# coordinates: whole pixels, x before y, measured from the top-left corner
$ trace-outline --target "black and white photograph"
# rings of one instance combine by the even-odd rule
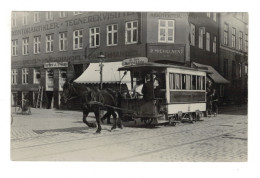
[[[253,61],[249,61],[249,41],[253,38],[251,32],[251,13],[247,10],[227,10],[223,11],[211,9],[187,10],[136,9],[122,10],[88,8],[56,9],[52,7],[43,10],[30,8],[14,8],[9,10],[9,55],[10,65],[2,68],[8,68],[10,80],[2,84],[9,86],[8,116],[4,117],[8,122],[10,128],[8,138],[9,143],[8,154],[10,163],[15,167],[20,163],[31,164],[43,163],[52,164],[56,163],[67,164],[80,162],[81,169],[87,165],[104,164],[100,169],[93,169],[94,172],[108,171],[106,176],[123,173],[118,165],[143,165],[146,173],[149,164],[170,167],[181,167],[182,164],[195,165],[211,164],[217,166],[220,162],[222,167],[226,164],[233,166],[249,164],[253,154],[250,150],[250,122],[257,118],[257,106],[249,104],[249,86],[255,78],[248,82]],[[256,114],[249,114],[250,106],[254,106]],[[236,174],[241,174],[241,169],[236,167]],[[137,173],[139,178],[146,175]],[[92,171],[87,166],[85,171]],[[154,165],[150,169],[156,169]]]

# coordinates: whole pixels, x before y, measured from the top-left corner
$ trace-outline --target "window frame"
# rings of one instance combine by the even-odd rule
[[[22,38],[22,55],[28,55],[29,53],[29,37],[24,37],[26,38]]]
[[[29,82],[29,68],[22,68],[22,84],[28,84]]]
[[[92,48],[96,48],[100,46],[100,27],[92,27],[90,28],[89,29],[89,47]],[[98,38],[98,45],[97,42],[97,36]],[[98,28],[98,33],[97,31]],[[91,31],[94,30],[93,32]],[[92,38],[93,36],[93,40]],[[93,42],[95,43],[92,43]]]
[[[245,46],[244,44],[245,48],[245,52],[248,52],[248,34],[245,34]]]
[[[50,33],[52,34],[46,34],[46,53],[50,53],[54,51],[54,33]],[[50,39],[47,37],[52,37]],[[51,47],[50,48],[50,49],[47,48]]]
[[[175,20],[173,19],[169,20],[171,19],[159,19],[158,24],[158,42],[169,43],[174,43],[175,41]],[[163,40],[161,39],[161,35],[162,37],[161,32],[163,29],[165,32],[164,37],[166,38]],[[165,22],[165,27],[161,26],[161,22]],[[172,30],[172,36],[169,36],[169,30]],[[173,26],[171,27],[169,27],[169,22],[172,22]],[[169,40],[169,37],[172,37],[172,40]]]
[[[243,32],[241,31],[239,31],[239,50],[243,50]]]
[[[12,51],[12,56],[18,56],[18,39],[14,39],[16,40],[12,40],[12,48],[11,51],[12,49],[11,53]]]
[[[211,12],[207,12],[206,14],[209,19],[211,16]]]
[[[131,21],[125,22],[125,44],[134,44],[138,43],[138,20],[135,20]],[[134,39],[134,31],[136,31],[136,42]],[[130,41],[128,41],[128,32],[130,32]],[[131,27],[129,28],[128,29],[128,24],[131,24]],[[134,27],[134,23],[136,23],[136,27]]]
[[[17,83],[18,79],[18,69],[12,69],[11,72],[11,83],[12,85],[16,85],[18,82]]]
[[[28,25],[28,20],[29,12],[23,12],[22,24],[23,26]]]
[[[204,29],[203,28],[199,28],[199,47],[200,49],[204,49],[204,43],[203,45],[204,39]]]
[[[62,18],[66,18],[68,15],[66,11],[60,11],[59,13],[59,17]]]
[[[67,51],[68,49],[68,32],[67,31],[65,32],[60,32],[59,35],[59,51]],[[63,49],[62,47],[63,45]]]
[[[41,41],[41,36],[34,36],[34,48],[33,46],[34,49],[33,50],[34,54],[40,54],[40,50],[41,52],[40,48],[41,49],[40,47]],[[39,40],[36,40],[37,39]]]
[[[190,34],[191,32],[190,37],[190,43],[192,46],[196,46],[195,45],[196,36],[195,38],[196,34],[195,36],[196,33],[196,29],[195,25],[191,23],[190,28]]]
[[[34,23],[39,23],[40,21],[40,12],[34,12]]]
[[[83,29],[77,29],[79,30],[74,30],[73,33],[73,50],[78,50],[83,49]],[[77,38],[78,43],[76,48],[76,42],[75,44],[76,40]],[[76,37],[76,33],[77,31],[78,35]]]
[[[229,42],[228,43],[229,29],[229,24],[228,23],[224,23],[223,36],[223,45],[224,45],[228,46]]]
[[[12,27],[17,27],[17,16],[16,12],[12,12]]]
[[[34,68],[33,72],[34,71],[33,83],[36,84],[40,84],[41,76],[41,73],[40,68]],[[39,74],[40,76],[39,80],[38,78],[37,80],[37,74]]]
[[[236,28],[232,27],[232,33],[231,42],[231,46],[232,48],[236,48]]]
[[[46,12],[46,21],[49,21],[54,20],[53,15],[54,14],[50,11]]]
[[[216,23],[217,19],[217,13],[215,12],[213,12],[213,21],[215,21]]]
[[[118,45],[118,24],[110,24],[112,25],[107,25],[107,46],[114,46]],[[109,44],[109,34],[111,34],[111,44]],[[114,37],[115,33],[117,37],[116,42],[114,41],[115,35]],[[109,27],[111,26],[111,31],[109,31]],[[116,26],[116,31],[114,27]]]
[[[213,37],[212,52],[214,53],[217,53],[217,36],[215,35]]]
[[[209,51],[209,53],[211,49],[210,46],[210,42],[211,34],[208,32],[206,32],[206,51]]]

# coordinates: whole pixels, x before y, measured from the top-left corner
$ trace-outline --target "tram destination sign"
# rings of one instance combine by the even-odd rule
[[[137,65],[143,64],[148,62],[148,58],[146,57],[135,57],[133,58],[129,58],[122,61],[122,65],[124,66]]]
[[[49,62],[51,63],[46,63],[44,64],[44,68],[59,68],[68,67],[68,62]]]
[[[148,44],[147,49],[147,55],[149,59],[149,60],[154,61],[166,60],[170,61],[181,62],[185,62],[185,47],[184,45],[160,44]]]

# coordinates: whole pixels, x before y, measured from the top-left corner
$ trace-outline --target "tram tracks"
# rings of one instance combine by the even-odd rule
[[[200,126],[199,124],[196,124],[196,127],[193,127],[189,126],[189,128],[173,132],[167,131],[164,134],[154,135],[157,134],[156,132],[150,135],[151,136],[138,137],[134,139],[129,138],[125,140],[121,141],[117,141],[109,143],[102,143],[92,146],[84,146],[80,148],[73,148],[66,150],[57,152],[49,153],[38,155],[26,157],[27,160],[49,156],[59,154],[70,153],[79,151],[84,150],[98,149],[99,148],[112,146],[118,144],[118,145],[126,143],[140,141],[142,140],[155,139],[159,137],[163,137],[172,136],[176,134],[179,134],[187,132],[192,132],[189,129],[193,131],[199,130],[206,127],[205,126],[204,124]],[[44,152],[44,148],[61,144],[68,144],[73,142],[77,143],[78,141],[82,141],[92,139],[98,139],[102,137],[108,137],[119,136],[124,134],[126,135],[133,134],[137,135],[145,132],[147,135],[147,132],[154,132],[153,129],[149,130],[142,130],[136,131],[122,132],[104,135],[95,135],[91,137],[85,138],[76,139],[72,139],[61,141],[51,143],[37,144],[28,146],[18,147],[11,150],[16,151],[17,151],[25,149],[43,149],[43,154]],[[179,144],[177,144],[173,147],[177,147],[193,143],[198,142],[216,137],[220,137],[234,132],[238,132],[242,130],[247,128],[248,127],[244,127],[242,128],[233,130],[232,132],[226,132],[221,134],[206,138],[198,140],[191,142],[187,142]],[[207,128],[217,126],[222,127],[221,124],[225,124],[232,123],[234,124],[231,119],[225,119],[224,121],[218,120],[221,121],[213,124],[207,124],[206,126]],[[172,146],[169,146],[162,149],[159,149],[138,155],[131,156],[130,158],[142,156],[148,154],[153,154],[154,152],[158,152],[165,151],[165,150],[173,148]],[[130,159],[127,157],[123,158],[114,161],[119,161],[125,159]],[[231,120],[228,123],[227,120]],[[186,127],[187,125],[183,126]]]

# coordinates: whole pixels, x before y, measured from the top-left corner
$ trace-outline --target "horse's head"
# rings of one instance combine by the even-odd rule
[[[73,84],[68,81],[66,81],[63,86],[63,91],[61,95],[61,102],[66,104],[71,97],[73,92],[73,86],[72,86]]]

